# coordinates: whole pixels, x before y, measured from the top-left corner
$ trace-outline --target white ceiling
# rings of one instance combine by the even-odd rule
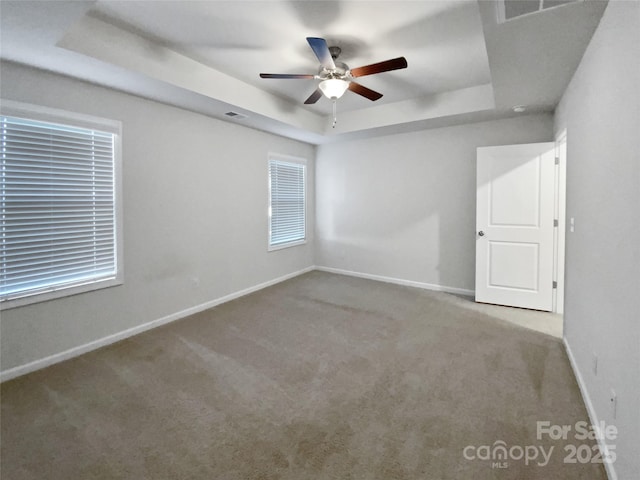
[[[607,3],[602,0],[587,0],[536,13],[499,24],[495,0],[391,1],[109,1],[62,1],[42,2],[3,0],[0,5],[1,58],[54,71],[221,118],[227,110],[246,114],[247,118],[230,121],[314,143],[446,125],[513,115],[512,105],[529,105],[528,111],[552,111],[577,66]],[[358,82],[385,95],[374,103],[349,91],[338,102],[338,124],[331,129],[331,102],[325,98],[311,106],[302,103],[317,87],[317,80],[287,80],[259,79],[259,73],[317,73],[318,61],[304,38],[317,35],[342,48],[341,60],[353,68],[404,55],[409,68],[360,78]]]

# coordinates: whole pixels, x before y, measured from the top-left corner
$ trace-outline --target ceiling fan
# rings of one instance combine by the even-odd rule
[[[340,47],[335,46],[329,47],[325,39],[313,37],[307,37],[308,42],[320,62],[318,74],[280,74],[260,73],[260,78],[275,79],[316,79],[321,80],[316,90],[305,100],[304,104],[314,104],[324,95],[328,98],[334,100],[341,97],[347,89],[372,101],[376,101],[384,95],[353,81],[354,78],[400,69],[407,68],[407,62],[405,58],[401,57],[369,65],[351,69],[344,63],[336,60],[341,52]]]

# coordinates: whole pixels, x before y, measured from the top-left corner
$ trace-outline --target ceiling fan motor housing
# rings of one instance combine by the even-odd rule
[[[324,79],[329,79],[333,78],[344,79],[346,80],[348,76],[349,68],[347,64],[338,61],[334,61],[336,68],[332,70],[321,66],[318,75],[319,78]]]

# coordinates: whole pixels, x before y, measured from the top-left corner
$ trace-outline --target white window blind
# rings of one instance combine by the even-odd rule
[[[1,116],[0,200],[0,300],[9,300],[112,278],[117,275],[116,234],[114,133],[8,116]]]
[[[291,244],[304,242],[305,238],[305,172],[306,166],[304,161],[291,161],[278,158],[269,158],[269,169],[270,212],[269,221],[269,247],[275,247],[286,246]]]

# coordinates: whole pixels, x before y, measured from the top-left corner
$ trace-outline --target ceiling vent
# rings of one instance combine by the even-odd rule
[[[497,0],[498,20],[499,23],[503,23],[509,20],[541,11],[556,7],[563,6],[567,4],[580,2],[584,0]]]
[[[248,118],[248,116],[243,114],[231,111],[227,112],[224,115],[228,117],[237,119],[239,120]]]

